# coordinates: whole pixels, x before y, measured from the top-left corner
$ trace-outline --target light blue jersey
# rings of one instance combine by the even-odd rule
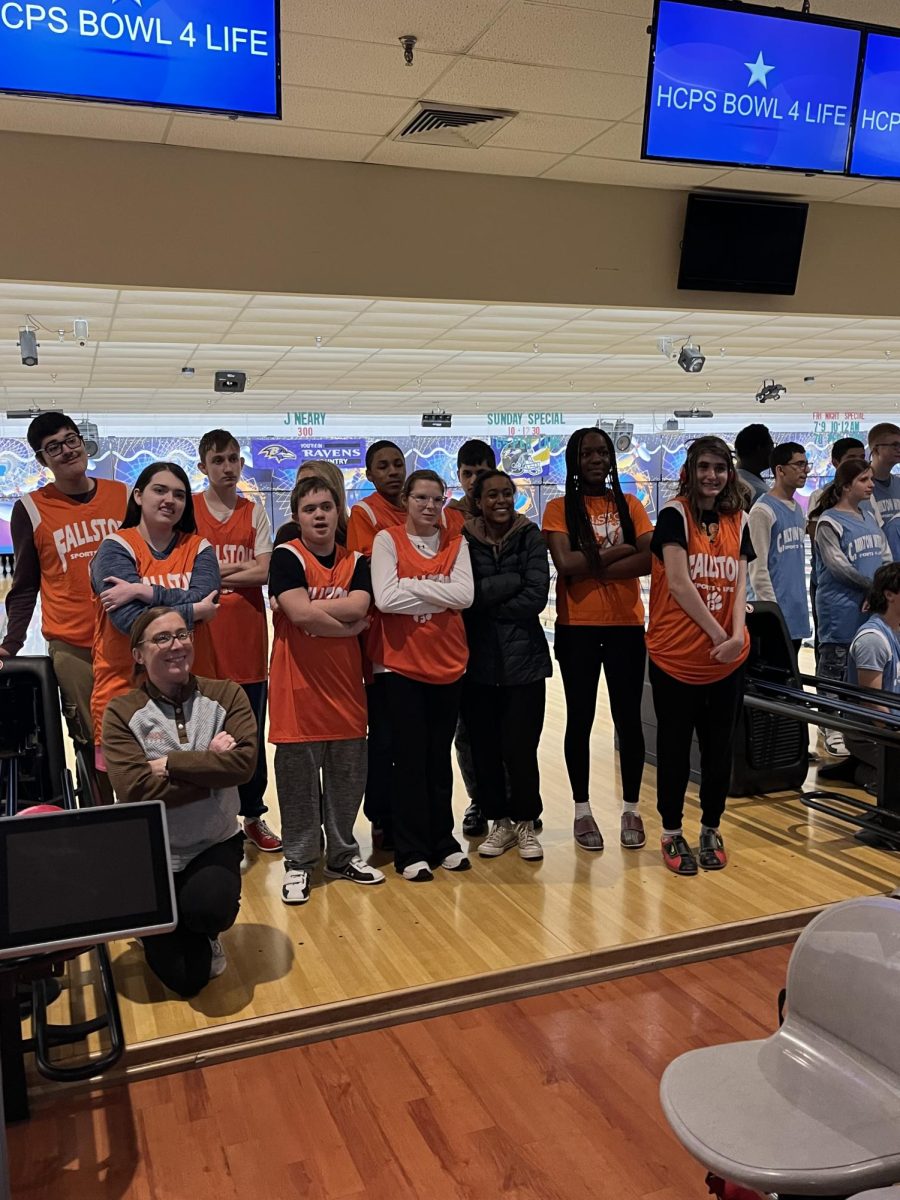
[[[751,510],[748,524],[757,559],[750,565],[749,572],[755,600],[774,600],[781,610],[792,641],[809,637],[811,630],[805,572],[806,520],[802,509],[796,502],[788,503],[766,493],[758,499]]]
[[[819,553],[816,563],[816,610],[820,644],[834,644],[849,645],[863,621],[862,605],[866,595],[858,588],[833,574]],[[842,553],[854,570],[871,580],[885,559],[886,542],[877,520],[870,511],[863,509],[860,514],[830,508],[818,518],[818,526],[829,525],[838,533]]]
[[[881,615],[873,614],[860,628],[851,644],[848,665],[848,682],[859,685],[859,669],[882,673],[882,690],[894,694],[900,693],[900,642],[895,631],[888,626]]]
[[[900,475],[891,474],[886,481],[873,480],[874,487],[872,499],[879,511],[883,523],[886,528],[900,515]]]

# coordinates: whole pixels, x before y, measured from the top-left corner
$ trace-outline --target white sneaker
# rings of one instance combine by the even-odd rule
[[[517,834],[509,819],[505,818],[494,821],[490,832],[480,845],[478,849],[479,855],[485,857],[498,857],[517,843]]]
[[[284,903],[290,905],[298,905],[306,903],[309,899],[310,893],[309,872],[302,870],[296,870],[286,869],[284,876],[282,890],[282,898]]]
[[[471,864],[467,856],[461,850],[447,855],[441,863],[441,867],[447,871],[456,872],[462,872],[470,870]]]
[[[417,861],[404,868],[401,873],[403,878],[408,881],[415,882],[425,882],[432,881],[434,877],[429,865],[424,861]]]
[[[543,850],[540,842],[535,833],[533,822],[529,821],[517,822],[514,828],[514,835],[517,839],[519,855],[523,860],[543,860]]]
[[[227,959],[220,938],[209,939],[212,953],[209,978],[211,980],[222,975],[226,969],[227,965]]]
[[[841,732],[832,730],[827,733],[825,737],[825,747],[827,752],[834,757],[848,757],[850,753],[846,745],[843,733]]]
[[[385,882],[385,874],[368,863],[358,856],[354,856],[349,862],[339,869],[334,869],[326,867],[324,873],[326,877],[336,879],[345,879],[358,884],[369,885],[379,884]]]

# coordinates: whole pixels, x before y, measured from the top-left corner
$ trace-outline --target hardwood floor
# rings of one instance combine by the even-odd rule
[[[9,1129],[14,1200],[329,1200],[427,1198],[431,1200],[686,1200],[704,1197],[703,1171],[673,1139],[658,1104],[658,1079],[670,1059],[696,1046],[768,1036],[776,1026],[776,992],[782,986],[789,950],[780,947],[414,1023],[75,1097],[62,1094],[37,1109],[31,1123]]]

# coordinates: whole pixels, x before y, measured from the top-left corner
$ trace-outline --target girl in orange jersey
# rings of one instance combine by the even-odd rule
[[[470,865],[453,835],[451,746],[457,722],[464,673],[469,653],[460,612],[472,604],[474,589],[468,548],[460,534],[450,534],[441,519],[445,487],[440,477],[431,470],[414,471],[403,485],[402,498],[408,516],[405,525],[384,529],[375,536],[372,554],[372,579],[375,602],[382,615],[381,650],[375,670],[386,675],[385,688],[395,767],[392,810],[396,868],[408,881],[421,882],[433,880],[432,868],[438,865],[449,871],[468,870]]]
[[[111,698],[127,693],[132,686],[133,659],[129,639],[132,625],[145,609],[159,606],[176,608],[189,628],[195,628],[195,674],[202,676],[213,675],[209,636],[200,623],[209,621],[216,615],[220,577],[215,551],[197,532],[188,476],[178,464],[161,462],[146,467],[134,486],[120,530],[104,538],[91,564],[91,584],[99,600],[93,650],[94,661],[93,722],[98,740],[104,711]]]
[[[667,868],[680,875],[697,875],[698,864],[706,870],[721,870],[728,862],[719,829],[730,779],[733,736],[743,697],[744,664],[750,649],[745,623],[747,563],[754,558],[741,491],[730,450],[719,437],[701,437],[690,445],[676,496],[661,510],[651,546],[653,561],[647,648],[650,660],[649,672],[657,719],[657,805],[662,823],[662,855]],[[682,815],[690,768],[691,740],[696,730],[700,751],[700,783],[701,825],[697,857],[682,834]]]

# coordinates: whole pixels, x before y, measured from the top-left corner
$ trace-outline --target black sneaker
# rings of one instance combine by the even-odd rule
[[[481,810],[476,803],[472,803],[466,809],[463,820],[462,829],[464,836],[471,838],[482,836],[487,832],[487,822]]]
[[[698,872],[697,860],[686,840],[681,834],[663,839],[661,846],[662,857],[667,868],[674,873],[683,876],[695,876]]]
[[[721,870],[727,865],[727,857],[723,841],[717,830],[701,831],[698,856],[700,866],[705,870]]]
[[[382,884],[385,880],[385,876],[381,871],[367,863],[358,856],[354,856],[351,860],[342,867],[338,868],[325,867],[324,873],[326,877],[334,879],[344,879],[358,884],[369,885]]]

